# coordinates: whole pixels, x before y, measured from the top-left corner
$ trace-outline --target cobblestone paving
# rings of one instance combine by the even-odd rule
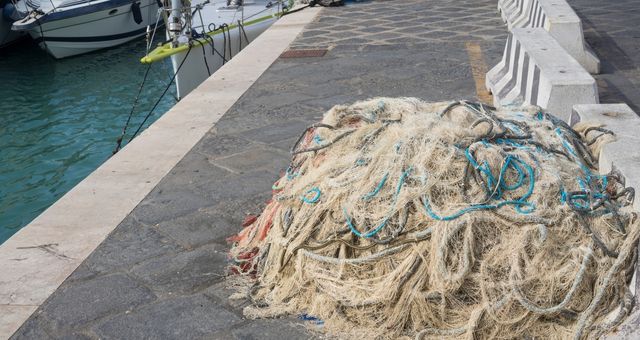
[[[405,0],[395,1],[379,1],[362,3],[358,6],[349,6],[326,14],[313,23],[291,47],[296,48],[305,48],[321,46],[352,45],[356,46],[371,45],[388,45],[405,44],[410,46],[428,43],[463,41],[479,41],[505,39],[507,32],[496,13],[497,1],[478,1],[474,0],[440,1]]]
[[[581,19],[586,40],[600,59],[602,64],[602,71],[600,75],[595,76],[598,82],[601,102],[608,103],[626,102],[638,113],[640,113],[640,2],[636,0],[619,0],[613,1],[591,0],[568,0]]]
[[[245,320],[241,311],[246,302],[231,301],[224,283],[227,246],[225,238],[237,232],[245,214],[259,212],[270,195],[271,185],[288,163],[288,149],[305,126],[321,118],[322,113],[334,105],[377,96],[414,96],[430,100],[446,100],[475,97],[475,87],[465,43],[471,41],[480,44],[488,65],[494,65],[501,57],[506,32],[496,13],[495,0],[406,0],[351,3],[345,7],[324,9],[320,17],[293,43],[296,48],[326,46],[332,49],[322,58],[279,59],[270,68],[139,205],[14,335],[13,339],[143,339],[287,339],[308,338],[312,335],[295,319]]]

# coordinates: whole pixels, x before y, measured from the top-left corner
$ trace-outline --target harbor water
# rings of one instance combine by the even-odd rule
[[[127,119],[147,67],[138,61],[145,52],[145,41],[141,40],[110,49],[61,60],[54,60],[36,46],[26,43],[0,51],[0,244],[32,220],[110,157]],[[139,126],[170,81],[171,65],[167,62],[153,64],[130,123],[125,142]],[[144,125],[149,125],[176,103],[173,85]]]

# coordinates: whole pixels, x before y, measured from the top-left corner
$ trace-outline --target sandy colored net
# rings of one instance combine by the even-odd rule
[[[323,331],[341,338],[466,338],[572,338],[596,337],[619,324],[630,310],[632,298],[627,286],[633,272],[639,230],[636,216],[630,208],[634,190],[624,187],[620,174],[598,175],[593,150],[614,137],[600,126],[582,125],[577,131],[536,107],[497,111],[484,105],[468,102],[428,103],[412,98],[378,98],[345,106],[337,106],[326,113],[322,121],[308,128],[294,147],[291,165],[273,187],[274,196],[262,213],[233,239],[234,279],[242,281],[240,292],[255,302],[243,312],[253,318],[305,313],[324,320]]]

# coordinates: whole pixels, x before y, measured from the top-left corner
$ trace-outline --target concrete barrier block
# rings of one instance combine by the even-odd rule
[[[599,156],[599,167],[601,173],[609,173],[614,167],[621,172],[625,179],[625,185],[635,188],[640,195],[640,151],[637,149],[640,144],[640,117],[626,104],[598,104],[596,105],[575,105],[569,121],[572,126],[579,122],[592,122],[605,125],[604,127],[614,132],[616,137],[616,141],[606,144],[602,149]],[[636,199],[633,204],[635,210],[640,211],[640,200]]]
[[[637,147],[640,142],[640,118],[627,104],[597,104],[595,105],[575,105],[569,121],[572,126],[580,122],[590,122],[602,125],[615,133],[616,141],[604,145],[599,155],[599,169],[601,174],[609,173],[614,168],[622,175],[625,181],[625,186],[634,188],[636,193],[633,205],[634,211],[640,211],[640,201],[637,196],[640,192],[640,153]],[[632,309],[631,315],[622,324],[617,327],[615,332],[607,335],[604,339],[637,339],[640,332],[640,311],[637,307]],[[634,296],[636,306],[640,305],[640,279],[640,267],[636,263],[636,269],[629,287]]]
[[[534,0],[519,0],[516,5],[517,5],[507,18],[506,23],[510,31],[513,28],[522,28],[528,26],[519,26],[514,24],[520,22],[521,22],[529,13],[533,4]]]
[[[554,37],[567,52],[571,55],[590,73],[595,74],[600,73],[600,62],[598,58],[591,50],[585,42],[584,37],[581,20],[567,2],[566,0],[512,0],[515,2],[520,1],[520,5],[517,10],[513,10],[513,6],[508,9],[510,15],[506,15],[506,21],[509,29],[518,28],[544,28]]]
[[[499,0],[498,5],[498,9],[504,22],[508,23],[510,19],[514,17],[519,10],[522,3],[526,0]]]
[[[546,30],[540,28],[520,29],[513,29],[507,40],[502,60],[486,74],[486,87],[494,95],[494,105],[498,107],[509,105],[537,105],[543,107],[557,116],[567,120],[572,112],[573,104],[598,104],[597,86],[595,81],[574,58],[570,56]]]

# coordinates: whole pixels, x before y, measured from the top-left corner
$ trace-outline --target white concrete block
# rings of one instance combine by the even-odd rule
[[[509,18],[513,17],[516,12],[517,12],[520,5],[524,0],[499,0],[498,4],[498,8],[501,14],[502,20],[508,23],[509,19]]]
[[[486,74],[486,87],[494,95],[494,105],[498,107],[510,105],[536,105],[541,106],[560,118],[567,120],[572,112],[573,105],[580,104],[598,104],[597,86],[594,78],[586,72],[582,66],[564,50],[554,38],[546,31],[540,28],[526,29],[513,29],[507,41],[502,60]]]
[[[600,72],[600,62],[596,55],[589,48],[584,39],[582,24],[580,19],[571,7],[566,0],[513,0],[514,2],[519,1],[520,5],[514,11],[514,6],[507,7],[503,10],[508,13],[505,17],[509,29],[518,28],[543,28],[551,34],[569,54],[573,56],[589,73],[596,74]]]
[[[603,124],[605,128],[613,131],[616,136],[616,141],[606,144],[603,148],[599,156],[599,168],[601,173],[608,173],[614,167],[620,171],[625,179],[625,185],[636,188],[636,192],[640,194],[640,152],[638,148],[640,144],[640,119],[636,113],[626,104],[600,104],[596,105],[575,105],[569,122],[572,126],[579,122],[591,122]],[[635,210],[640,212],[640,200],[636,199],[633,204]]]
[[[579,122],[590,122],[602,125],[615,133],[616,140],[605,145],[598,156],[599,170],[601,174],[609,173],[614,167],[624,176],[625,186],[634,188],[636,193],[633,203],[633,208],[636,212],[640,212],[640,201],[637,196],[640,192],[640,152],[637,147],[640,142],[640,117],[626,104],[598,104],[594,105],[575,105],[569,121],[572,126]],[[618,333],[608,335],[606,339],[638,339],[638,313],[635,307],[634,311],[629,318],[617,327]],[[636,263],[636,269],[629,287],[631,291],[635,296],[635,305],[640,304],[640,296],[637,292],[640,288],[640,267]]]

